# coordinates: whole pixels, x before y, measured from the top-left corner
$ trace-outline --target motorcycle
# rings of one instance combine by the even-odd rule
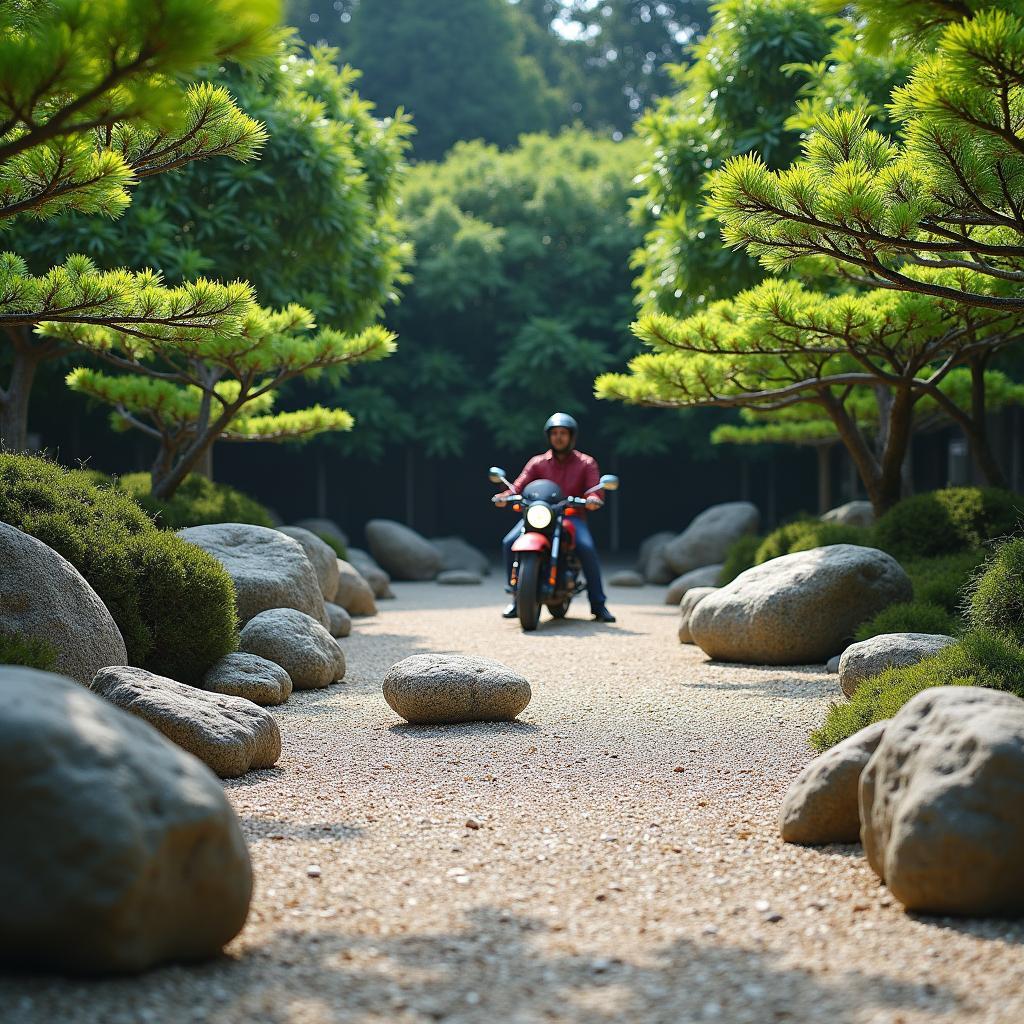
[[[565,496],[558,485],[549,480],[536,480],[527,485],[521,494],[510,493],[500,498],[496,496],[491,500],[512,503],[514,511],[523,511],[523,533],[512,545],[515,556],[510,583],[513,589],[519,622],[524,632],[537,629],[542,606],[547,606],[553,618],[564,618],[573,598],[587,590],[586,583],[581,580],[581,566],[575,551],[576,529],[573,519],[587,504],[586,497]],[[586,494],[619,489],[619,480],[615,475],[605,475]],[[511,492],[513,487],[500,467],[490,467],[489,478],[494,484],[502,483]]]

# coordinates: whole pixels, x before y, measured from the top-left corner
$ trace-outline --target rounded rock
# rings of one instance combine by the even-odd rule
[[[467,570],[452,569],[443,571],[437,575],[436,582],[443,585],[481,585],[483,581],[482,577],[478,573]]]
[[[353,565],[346,561],[338,559],[339,580],[334,603],[342,607],[352,616],[372,616],[377,614],[374,591],[367,580]]]
[[[279,532],[291,538],[300,544],[315,570],[322,595],[325,601],[334,601],[338,586],[338,559],[336,551],[320,537],[309,530],[299,526],[285,526],[277,528]]]
[[[209,691],[243,698],[263,706],[283,704],[291,694],[293,688],[291,678],[281,666],[269,660],[249,653],[235,652],[222,658],[209,669],[202,680],[202,688]]]
[[[365,532],[374,559],[395,579],[415,581],[433,580],[441,569],[442,556],[436,547],[415,531],[401,523],[392,520],[374,519],[366,523]]]
[[[670,584],[665,597],[665,604],[669,605],[678,606],[685,595],[690,589],[699,588],[717,588],[720,575],[724,566],[720,564],[714,564],[693,570],[678,577]]]
[[[851,697],[863,680],[878,674],[888,667],[906,667],[916,664],[925,658],[935,654],[955,642],[954,638],[943,634],[893,633],[881,634],[846,648],[840,659],[837,671],[840,677],[840,687],[845,696]]]
[[[265,658],[281,666],[289,675],[296,690],[324,688],[333,682],[343,679],[346,669],[345,656],[340,646],[327,630],[311,617],[291,608],[278,608],[262,612],[247,623],[240,633],[240,650]]]
[[[340,605],[329,602],[325,605],[330,623],[329,632],[333,638],[345,638],[351,634],[352,620],[347,610]]]

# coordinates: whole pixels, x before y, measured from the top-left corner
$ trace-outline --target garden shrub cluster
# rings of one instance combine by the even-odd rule
[[[17,665],[47,671],[53,670],[56,662],[57,652],[49,642],[42,638],[24,637],[0,629],[0,664]]]
[[[757,552],[763,538],[755,534],[747,534],[740,537],[729,546],[718,581],[718,586],[725,586],[743,572],[754,565]]]
[[[892,604],[859,626],[853,639],[857,643],[883,634],[908,632],[952,635],[958,631],[960,623],[956,616],[940,605],[926,601],[915,601]]]
[[[763,539],[756,552],[754,564],[760,564],[783,555],[829,545],[842,544],[871,545],[871,532],[863,528],[827,522],[816,519],[800,519],[778,528]]]
[[[212,481],[198,474],[189,475],[170,499],[158,500],[150,497],[151,477],[149,473],[133,473],[120,477],[116,484],[126,491],[150,514],[160,527],[171,530],[223,522],[233,522],[270,527],[275,524],[271,513],[259,502],[242,492],[225,484]]]
[[[31,534],[55,550],[75,566],[107,606],[125,639],[130,663],[187,682],[197,681],[211,664],[237,647],[237,621],[234,587],[226,571],[214,557],[172,534],[161,532],[134,499],[119,487],[97,487],[85,471],[69,471],[47,459],[0,453],[0,520]]]
[[[997,632],[1011,636],[1018,642],[1024,643],[1024,539],[1015,539],[1000,546],[987,564],[984,572],[979,578],[970,598],[969,611],[971,622],[975,627]]]

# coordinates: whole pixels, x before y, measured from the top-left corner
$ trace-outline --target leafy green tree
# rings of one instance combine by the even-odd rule
[[[277,6],[272,0],[185,0],[171,5],[119,0],[99,5],[81,0],[62,0],[44,5],[9,4],[0,9],[0,226],[6,227],[15,218],[41,220],[66,211],[116,216],[127,207],[134,182],[217,154],[245,161],[256,155],[265,138],[261,125],[240,112],[224,89],[182,85],[181,77],[221,60],[258,61],[274,49]],[[8,383],[0,392],[0,430],[5,443],[18,449],[24,445],[28,398],[38,364],[61,353],[61,347],[35,341],[29,328],[45,319],[117,325],[127,330],[145,324],[172,330],[211,328],[228,332],[252,300],[245,288],[221,290],[203,280],[177,291],[160,293],[160,280],[152,275],[104,274],[86,260],[75,260],[42,275],[31,275],[24,260],[8,254],[0,269],[0,322],[10,343],[2,355],[11,368]]]
[[[194,344],[156,332],[129,332],[83,324],[43,325],[47,334],[93,352],[121,373],[113,374],[80,366],[68,378],[69,387],[113,406],[116,427],[137,429],[158,441],[159,452],[152,470],[152,498],[168,500],[218,439],[233,441],[279,441],[303,439],[325,431],[351,429],[352,417],[343,410],[318,407],[274,414],[272,410],[275,391],[288,380],[324,370],[384,358],[394,350],[393,335],[376,326],[350,337],[328,327],[313,335],[314,321],[309,311],[294,305],[277,312],[254,308],[237,331],[223,337],[206,332]]]

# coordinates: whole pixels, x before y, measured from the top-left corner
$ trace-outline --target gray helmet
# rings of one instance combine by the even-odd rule
[[[559,412],[550,416],[545,425],[545,434],[549,436],[550,432],[553,428],[560,427],[568,429],[570,433],[572,443],[575,443],[576,438],[578,431],[578,423],[571,415]]]

